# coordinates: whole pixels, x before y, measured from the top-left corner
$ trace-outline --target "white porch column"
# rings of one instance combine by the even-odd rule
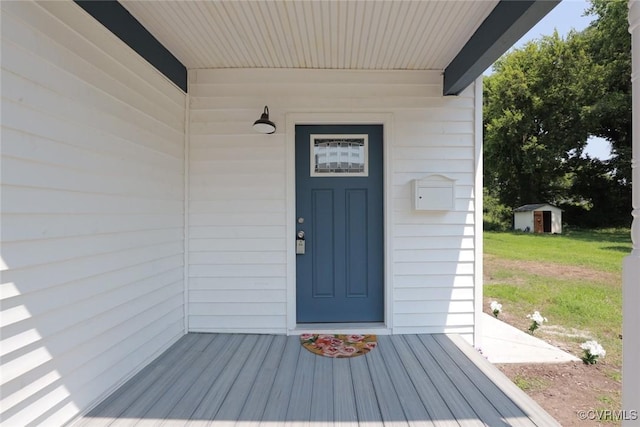
[[[633,245],[632,253],[625,258],[623,266],[623,408],[626,412],[626,419],[622,423],[624,427],[640,426],[640,0],[629,0],[629,19],[632,42],[632,92],[633,96],[632,107],[633,132],[632,147],[633,152],[632,169],[632,177],[633,187],[632,191],[633,219],[631,234]]]

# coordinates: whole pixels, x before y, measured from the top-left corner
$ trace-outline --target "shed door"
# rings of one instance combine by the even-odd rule
[[[534,216],[534,232],[537,233],[543,233],[544,231],[543,212],[541,211],[535,211],[533,212]]]
[[[381,125],[298,125],[296,131],[296,231],[304,233],[304,250],[297,244],[296,302],[298,323],[353,322],[383,322],[383,223],[382,164],[383,129]]]

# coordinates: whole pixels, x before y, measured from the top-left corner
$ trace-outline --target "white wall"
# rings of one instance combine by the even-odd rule
[[[561,234],[562,232],[562,211],[558,209],[552,209],[552,215],[551,232],[557,234]]]
[[[183,334],[183,259],[184,139],[185,95],[73,2],[2,2],[2,332],[2,424],[7,425],[61,425],[97,402]]]
[[[534,233],[533,214],[530,210],[525,212],[514,212],[514,230],[518,230],[523,231],[529,228],[529,232]]]
[[[392,115],[393,131],[387,142],[387,178],[386,199],[390,205],[388,223],[392,238],[386,242],[390,266],[387,283],[393,315],[385,321],[394,333],[473,332],[475,240],[474,209],[475,132],[474,87],[469,87],[460,97],[442,97],[442,78],[439,72],[409,71],[248,70],[190,70],[190,161],[189,252],[190,266],[188,322],[191,331],[224,331],[287,332],[287,312],[295,302],[287,298],[287,292],[295,281],[290,272],[290,252],[295,237],[287,235],[293,202],[285,190],[295,177],[287,161],[288,152],[285,119],[288,113],[312,113]],[[444,174],[456,180],[455,209],[449,213],[412,211],[411,180],[433,173]],[[266,104],[279,129],[272,135],[257,135],[251,127]]]

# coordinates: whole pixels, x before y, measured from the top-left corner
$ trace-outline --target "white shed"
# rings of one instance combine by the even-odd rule
[[[550,204],[528,204],[519,207],[514,210],[514,230],[536,233],[545,233],[562,234],[562,210]]]

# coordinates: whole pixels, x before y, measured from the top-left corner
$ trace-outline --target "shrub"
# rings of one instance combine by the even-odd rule
[[[512,208],[500,203],[497,197],[491,195],[485,187],[483,190],[483,227],[485,231],[506,231],[512,229],[513,219],[513,210]]]

